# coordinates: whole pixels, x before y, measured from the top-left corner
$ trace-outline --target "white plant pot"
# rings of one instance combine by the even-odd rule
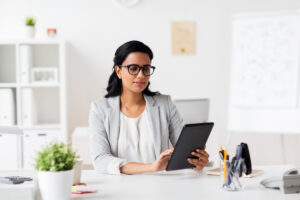
[[[73,174],[73,170],[69,170],[67,171],[52,172],[46,171],[38,171],[38,183],[42,200],[71,200],[72,184]]]
[[[74,174],[73,175],[73,180],[72,184],[75,185],[80,184],[81,174],[83,159],[77,159],[75,165],[73,167]]]
[[[25,26],[25,33],[28,38],[34,38],[35,36],[35,27],[33,26]]]

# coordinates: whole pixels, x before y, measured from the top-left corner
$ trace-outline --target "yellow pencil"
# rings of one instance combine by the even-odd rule
[[[224,152],[224,183],[226,178],[226,172],[227,164],[226,160],[227,162],[227,151],[225,147]]]
[[[222,145],[221,147],[220,145],[220,150],[223,151]]]

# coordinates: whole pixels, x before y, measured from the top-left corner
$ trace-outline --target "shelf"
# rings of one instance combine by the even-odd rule
[[[19,40],[11,39],[0,39],[0,45],[9,45],[24,44],[28,44],[32,45],[39,44],[59,44],[65,41],[61,40],[61,39],[48,38],[50,39],[46,38],[45,39],[39,38],[41,39],[17,39]]]
[[[67,141],[66,97],[66,93],[61,91],[66,88],[65,71],[65,41],[57,38],[33,39],[20,39],[0,39],[0,125],[15,126],[20,127],[24,132],[23,140],[19,138],[13,140],[9,140],[8,134],[0,136],[0,160],[5,160],[7,165],[0,165],[0,169],[4,167],[12,168],[21,166],[22,159],[25,167],[31,167],[32,159],[41,145],[48,143],[53,139],[58,139],[65,142]],[[23,159],[15,155],[17,151],[23,152]]]
[[[59,67],[59,45],[55,43],[44,43],[46,44],[40,43],[22,43],[20,46],[20,59],[21,68],[22,68],[22,63],[24,63],[25,67],[23,67],[25,69],[29,71],[29,70],[35,66],[51,67],[55,66]]]
[[[60,84],[55,84],[56,83],[52,84],[26,84],[20,86],[23,88],[55,88],[60,86]]]
[[[21,116],[22,120],[22,126],[27,127],[35,127],[41,125],[56,124],[60,124],[60,99],[59,88],[52,88],[54,87],[47,88],[43,88],[40,87],[36,88],[21,88],[21,102],[22,112]]]
[[[60,130],[61,126],[60,124],[42,124],[40,125],[36,125],[29,127],[21,127],[24,131],[33,130]]]
[[[0,88],[16,88],[17,86],[17,84],[15,83],[0,83]]]
[[[25,39],[23,40],[19,40],[18,43],[23,44],[37,45],[41,45],[42,43],[42,45],[53,44],[59,44],[63,42],[62,40],[58,39]]]

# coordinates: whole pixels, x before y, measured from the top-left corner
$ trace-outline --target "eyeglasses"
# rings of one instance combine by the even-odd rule
[[[117,65],[120,67],[127,67],[129,74],[134,75],[138,75],[140,71],[141,69],[142,71],[145,76],[149,76],[153,74],[155,69],[155,67],[150,65],[146,65],[140,66],[136,64],[132,64],[128,65]]]

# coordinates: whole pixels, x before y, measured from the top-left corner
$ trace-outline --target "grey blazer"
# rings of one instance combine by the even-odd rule
[[[90,145],[90,149],[95,170],[101,173],[111,173],[110,167],[113,166],[112,163],[120,162],[122,159],[117,157],[117,153],[120,123],[119,119],[120,113],[120,96],[115,97],[105,98],[104,99],[92,102],[91,105],[89,119]],[[149,123],[152,127],[156,158],[158,158],[161,152],[169,148],[169,139],[173,146],[175,145],[183,127],[183,121],[169,95],[156,95],[152,97],[150,96],[144,95],[146,102],[146,107],[148,114]]]

